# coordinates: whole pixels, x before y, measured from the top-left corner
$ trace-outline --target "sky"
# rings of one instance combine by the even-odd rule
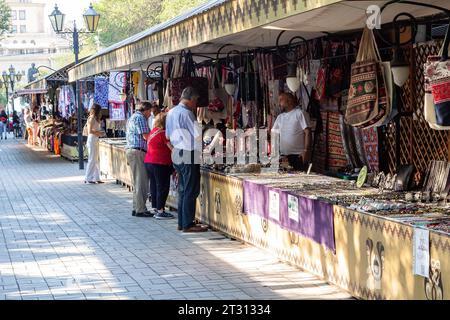
[[[72,27],[72,21],[75,20],[77,21],[77,27],[84,27],[84,22],[82,16],[85,10],[88,9],[90,3],[92,2],[95,9],[95,1],[89,0],[32,0],[32,2],[37,3],[46,3],[46,16],[48,16],[53,10],[56,3],[62,13],[66,14],[65,21],[65,27]],[[48,30],[51,28],[50,23],[47,18],[46,22]]]

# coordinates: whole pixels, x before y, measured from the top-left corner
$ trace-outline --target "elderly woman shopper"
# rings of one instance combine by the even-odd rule
[[[95,103],[90,110],[90,112],[84,132],[84,134],[88,136],[87,141],[88,157],[88,161],[85,178],[85,183],[95,184],[96,183],[104,183],[100,180],[99,157],[99,137],[105,136],[105,132],[101,128],[101,106]]]
[[[174,170],[173,170],[171,158],[171,153],[172,147],[169,140],[166,137],[165,129],[166,115],[165,113],[159,113],[155,118],[154,127],[149,136],[146,156],[144,160],[145,165],[150,181],[152,208],[157,208],[154,217],[157,219],[171,219],[175,218],[172,214],[165,212],[165,206],[170,187],[170,177]]]

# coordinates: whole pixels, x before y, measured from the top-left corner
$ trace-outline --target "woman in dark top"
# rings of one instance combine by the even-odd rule
[[[13,126],[15,138],[17,138],[19,137],[20,125],[20,120],[18,114],[17,116],[17,111],[14,111],[13,114]]]
[[[5,111],[4,109],[0,111],[0,134],[2,141],[3,139],[3,132],[5,132],[5,139],[7,139],[7,134],[8,116]]]

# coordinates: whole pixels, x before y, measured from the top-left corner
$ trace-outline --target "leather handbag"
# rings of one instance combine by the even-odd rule
[[[224,88],[221,87],[221,81],[219,77],[219,71],[218,73],[219,66],[213,66],[212,74],[209,89],[209,101],[208,110],[212,112],[222,112],[225,108],[228,96]]]
[[[189,50],[186,54],[184,51],[181,53],[182,59],[182,76],[180,77],[171,79],[170,84],[170,93],[172,100],[172,105],[179,105],[180,99],[182,92],[185,88],[190,86],[196,89],[199,95],[197,106],[200,107],[206,107],[209,105],[208,92],[208,79],[204,77],[197,77],[195,70],[195,64],[193,60],[192,54]]]
[[[368,123],[379,116],[378,84],[379,74],[379,58],[375,49],[372,31],[366,27],[363,32],[356,62],[352,64],[351,71],[351,77],[348,100],[348,104],[345,117],[347,123],[353,126],[360,126]]]
[[[450,60],[448,56],[448,48],[450,40],[450,24],[448,25],[446,36],[438,56],[429,56],[425,65],[425,74],[426,92],[431,90],[433,97],[436,116],[436,124],[440,126],[450,126]]]

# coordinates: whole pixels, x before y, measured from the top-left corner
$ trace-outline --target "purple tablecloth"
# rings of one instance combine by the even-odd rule
[[[288,230],[299,234],[325,246],[329,249],[335,252],[334,226],[333,215],[333,205],[319,200],[310,199],[289,191],[278,188],[274,188],[266,185],[244,180],[243,186],[244,192],[244,213],[263,217],[275,223]],[[279,194],[279,215],[278,219],[270,215],[270,204],[269,195],[271,191]],[[298,221],[294,220],[289,217],[288,202],[288,195],[293,196],[298,202]]]

